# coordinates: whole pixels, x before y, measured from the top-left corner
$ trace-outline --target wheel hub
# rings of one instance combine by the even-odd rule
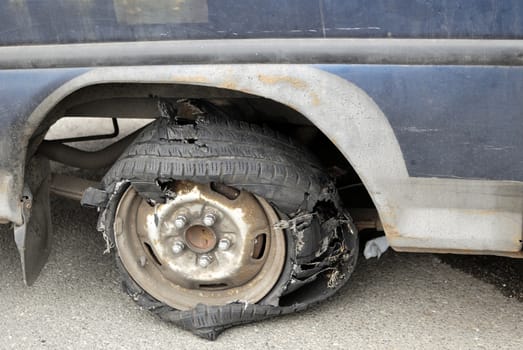
[[[216,245],[217,240],[216,235],[213,230],[207,227],[200,225],[195,225],[188,228],[185,233],[185,240],[191,250],[197,253],[203,253],[208,252],[214,249]]]
[[[263,298],[274,286],[283,268],[285,257],[285,240],[282,230],[274,227],[278,217],[265,200],[246,191],[239,191],[237,196],[224,195],[208,184],[197,184],[185,181],[177,181],[169,188],[175,195],[164,204],[159,204],[152,207],[131,188],[124,193],[116,214],[116,222],[122,222],[121,234],[115,229],[116,244],[123,264],[136,282],[154,297],[178,309],[187,309],[199,303],[220,305],[240,300],[253,303]]]

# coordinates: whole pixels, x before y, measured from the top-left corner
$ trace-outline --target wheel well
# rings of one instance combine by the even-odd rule
[[[317,157],[330,174],[334,177],[345,205],[352,208],[374,208],[372,200],[359,177],[347,160],[329,138],[324,134],[302,114],[290,107],[273,100],[229,89],[183,84],[144,84],[112,83],[93,85],[82,88],[69,95],[53,108],[40,125],[32,139],[30,151],[35,152],[39,144],[44,138],[51,126],[62,118],[71,117],[77,118],[78,130],[82,130],[82,119],[77,117],[102,118],[136,118],[153,119],[159,116],[157,104],[159,99],[175,102],[186,99],[204,101],[214,106],[229,117],[257,124],[264,124],[291,137]]]

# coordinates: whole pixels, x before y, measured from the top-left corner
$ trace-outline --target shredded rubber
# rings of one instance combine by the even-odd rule
[[[287,261],[279,280],[271,292],[257,304],[250,304],[239,302],[221,306],[199,305],[188,311],[177,310],[155,299],[135,283],[123,267],[116,253],[117,266],[121,269],[123,289],[143,308],[151,311],[163,319],[206,339],[214,340],[224,329],[237,325],[304,310],[311,305],[326,299],[345,285],[355,266],[358,248],[358,238],[352,220],[341,208],[335,186],[316,160],[288,138],[268,128],[207,115],[190,122],[175,118],[176,109],[161,101],[159,105],[163,117],[148,126],[136,139],[107,173],[102,182],[102,188],[109,194],[107,203],[100,206],[99,230],[103,232],[107,250],[114,247],[114,218],[119,199],[128,186],[133,186],[141,196],[153,203],[168,199],[173,194],[167,192],[162,184],[184,179],[204,183],[215,182],[254,193],[268,200],[280,215],[281,220],[276,224],[285,231],[287,239]]]

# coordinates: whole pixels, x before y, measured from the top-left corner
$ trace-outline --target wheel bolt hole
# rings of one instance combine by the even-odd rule
[[[267,235],[264,233],[259,235],[255,238],[253,247],[252,256],[253,259],[261,259],[264,255],[264,254],[266,247],[266,243]]]
[[[144,246],[145,246],[147,251],[152,258],[157,264],[161,266],[162,264],[156,255],[154,251],[150,245],[149,243],[144,242]]]
[[[211,183],[211,189],[215,192],[220,194],[230,200],[235,200],[240,195],[240,191],[237,189],[220,183],[212,182]]]
[[[204,289],[213,290],[217,290],[224,289],[228,287],[228,285],[224,283],[216,283],[214,284],[201,284],[200,283],[199,288]]]

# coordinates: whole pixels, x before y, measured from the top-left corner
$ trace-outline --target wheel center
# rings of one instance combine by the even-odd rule
[[[201,225],[193,225],[186,230],[185,235],[185,240],[190,249],[196,252],[201,253],[208,252],[216,247],[217,239],[215,232],[211,228]]]

